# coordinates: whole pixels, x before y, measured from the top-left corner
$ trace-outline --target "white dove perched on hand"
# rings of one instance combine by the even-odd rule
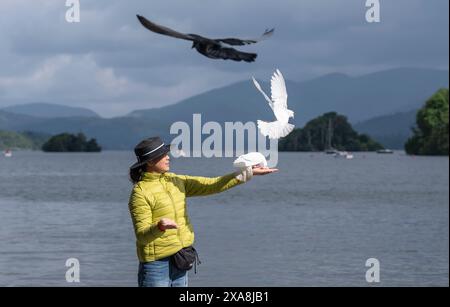
[[[289,118],[294,117],[294,111],[287,109],[287,99],[288,97],[286,89],[285,81],[281,72],[277,69],[271,80],[271,92],[272,100],[268,97],[254,77],[252,78],[255,86],[263,95],[268,102],[277,120],[272,122],[267,122],[260,120],[257,121],[258,128],[263,135],[267,136],[271,139],[278,139],[287,136],[293,130],[295,126],[289,123]]]
[[[255,175],[264,175],[278,171],[278,169],[270,168],[267,167],[267,162],[265,158],[261,153],[257,152],[252,152],[247,154],[239,156],[233,163],[234,167],[239,169],[237,177],[240,180],[245,182],[251,179]]]
[[[251,167],[255,166],[260,167],[267,167],[267,162],[265,158],[261,153],[257,152],[252,152],[247,154],[239,156],[233,163],[234,167],[242,169],[251,166]]]

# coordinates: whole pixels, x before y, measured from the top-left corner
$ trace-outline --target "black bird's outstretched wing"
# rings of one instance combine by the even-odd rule
[[[250,39],[246,40],[234,38],[214,39],[217,41],[219,41],[229,45],[235,46],[239,46],[251,44],[256,43],[262,40],[269,38],[274,32],[274,28],[270,30],[266,30],[260,38],[256,39]]]
[[[212,49],[208,50],[208,54],[214,58],[218,58],[226,60],[242,61],[249,62],[254,62],[257,57],[257,54],[253,53],[248,53],[242,52],[232,48],[222,48],[218,49]]]
[[[181,39],[193,41],[197,40],[198,39],[188,34],[184,34],[173,30],[169,28],[159,25],[150,21],[144,17],[139,15],[137,15],[137,17],[142,25],[149,30],[156,33],[173,37]]]

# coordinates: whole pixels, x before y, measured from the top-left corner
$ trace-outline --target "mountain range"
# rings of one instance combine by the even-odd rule
[[[415,125],[416,119],[417,110],[412,110],[408,112],[403,112],[390,115],[376,117],[372,119],[362,122],[354,124],[354,129],[361,133],[368,134],[382,144],[387,148],[396,149],[404,149],[404,145],[407,139],[412,136],[412,129]]]
[[[40,104],[31,104],[32,113],[26,106],[11,107],[0,109],[0,130],[25,131],[33,131],[52,134],[67,132],[73,133],[82,132],[89,137],[94,137],[104,149],[130,149],[142,138],[154,135],[159,135],[169,140],[175,136],[169,134],[170,125],[177,121],[183,121],[192,126],[192,114],[201,112],[202,122],[215,121],[220,123],[237,121],[244,122],[262,120],[270,121],[274,119],[274,115],[263,98],[254,87],[249,76],[248,80],[242,81],[197,95],[168,106],[133,111],[124,116],[106,119],[100,117],[94,112],[86,109]],[[324,113],[333,111],[346,115],[357,131],[367,133],[387,147],[396,148],[403,144],[414,121],[414,114],[437,89],[448,86],[449,80],[448,71],[431,69],[413,68],[399,68],[353,77],[342,74],[330,74],[312,80],[301,82],[285,81],[289,95],[288,106],[296,113],[292,123],[301,128],[306,122]],[[263,80],[259,80],[266,92],[270,95],[270,85]]]
[[[41,118],[55,118],[78,117],[100,117],[98,114],[91,110],[86,108],[75,107],[65,106],[55,104],[43,103],[27,103],[29,104],[16,105],[7,107],[0,109],[0,110],[5,112],[36,117]]]

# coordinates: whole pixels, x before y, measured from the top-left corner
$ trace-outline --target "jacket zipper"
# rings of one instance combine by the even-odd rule
[[[178,218],[174,201],[171,195],[167,189],[167,183],[166,181],[166,186],[161,182],[160,182],[162,185],[167,194],[171,200],[173,209],[174,211],[176,222],[177,224],[178,222]],[[184,246],[183,241],[181,237],[180,230],[177,226],[177,232],[179,240],[182,246],[183,248]]]

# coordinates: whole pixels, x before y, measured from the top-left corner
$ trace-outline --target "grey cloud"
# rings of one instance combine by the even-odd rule
[[[109,116],[123,114],[135,108],[147,108],[175,102],[187,96],[248,78],[253,74],[266,79],[277,66],[289,79],[302,80],[328,73],[338,72],[360,74],[382,69],[404,66],[418,66],[448,69],[448,1],[403,0],[381,1],[382,12],[380,24],[367,24],[364,18],[365,8],[363,0],[300,1],[296,0],[267,1],[255,0],[187,1],[183,0],[153,1],[140,0],[132,1],[109,0],[81,1],[81,24],[70,24],[64,21],[65,10],[64,1],[46,0],[39,1],[5,0],[0,3],[2,14],[0,22],[0,67],[0,106],[37,100],[90,107],[101,114]],[[182,32],[191,32],[213,37],[257,37],[268,27],[276,27],[275,35],[269,40],[241,49],[259,52],[257,63],[249,64],[208,60],[189,48],[191,43],[154,34],[141,27],[135,16],[136,12]]]

